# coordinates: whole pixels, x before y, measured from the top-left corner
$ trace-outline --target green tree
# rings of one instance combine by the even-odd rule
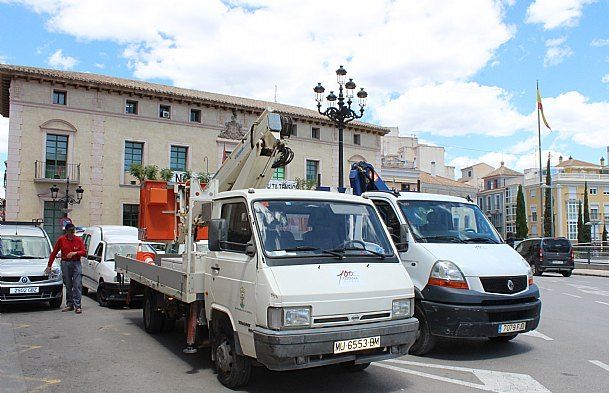
[[[607,245],[608,237],[607,225],[606,223],[603,227],[602,235],[601,240],[602,238],[602,243],[603,245]]]
[[[549,237],[553,237],[552,230],[552,223],[551,188],[550,157],[548,154],[547,166],[546,171],[546,184],[544,205],[544,236]]]
[[[167,168],[164,168],[160,170],[159,175],[161,179],[162,180],[168,182],[172,179],[173,175],[173,171],[171,169]]]
[[[584,230],[582,210],[582,205],[581,201],[578,201],[578,209],[577,230],[577,239],[578,243],[582,243],[584,240],[583,241],[584,234]]]
[[[591,226],[584,224],[590,222],[589,204],[588,199],[588,191],[587,182],[585,182],[584,194],[583,213],[583,235],[582,239],[584,243],[591,243]]]
[[[525,200],[522,185],[519,185],[518,188],[516,206],[516,237],[519,239],[525,239],[528,235],[528,226],[527,221]]]

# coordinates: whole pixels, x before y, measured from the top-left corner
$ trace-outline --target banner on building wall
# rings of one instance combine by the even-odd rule
[[[267,184],[267,189],[296,189],[297,185],[296,181],[288,180],[270,180],[268,186]]]

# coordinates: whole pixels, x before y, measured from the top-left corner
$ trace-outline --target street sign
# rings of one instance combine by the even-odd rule
[[[65,226],[69,223],[72,223],[72,220],[68,217],[63,217],[59,219],[61,226],[61,228],[65,230]],[[62,209],[65,210],[67,209]],[[71,210],[70,208],[69,210]]]

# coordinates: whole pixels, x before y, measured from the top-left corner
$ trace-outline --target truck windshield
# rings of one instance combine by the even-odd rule
[[[42,237],[26,236],[2,236],[0,239],[0,259],[45,259],[49,258],[50,252],[50,248],[46,238]]]
[[[399,201],[399,205],[411,228],[413,235],[417,241],[431,243],[489,243],[494,244],[502,242],[498,235],[484,215],[476,205],[472,204],[456,202],[423,200],[415,201]]]
[[[108,243],[106,253],[106,261],[115,261],[115,255],[117,254],[121,256],[134,255],[139,251],[151,252],[155,252],[154,248],[148,244],[144,243],[141,244],[141,248],[142,249],[138,250],[139,243]]]
[[[376,212],[373,207],[363,204],[314,200],[289,201],[281,200],[255,201],[254,208],[258,227],[266,256],[273,258],[293,258],[317,256],[326,257],[329,262],[354,257],[365,257],[380,261],[393,254],[389,241]]]

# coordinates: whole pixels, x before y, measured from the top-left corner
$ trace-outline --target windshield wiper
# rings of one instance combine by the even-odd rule
[[[483,243],[498,244],[498,242],[490,238],[482,237],[478,237],[474,238],[470,238],[463,240],[463,242],[468,243]]]
[[[381,259],[385,259],[386,255],[382,253],[364,248],[352,247],[348,247],[350,248],[341,248],[333,249],[332,251],[340,252],[351,251],[365,251],[378,257]]]
[[[299,246],[295,247],[282,249],[270,250],[271,252],[282,251],[290,252],[291,251],[320,251],[323,253],[329,254],[334,256],[340,259],[344,258],[344,255],[339,253],[332,250],[328,250],[320,248],[321,247],[307,246]]]
[[[422,236],[421,239],[426,240],[446,240],[450,242],[457,243],[465,243],[463,240],[458,237],[449,235],[438,235],[436,236]]]

